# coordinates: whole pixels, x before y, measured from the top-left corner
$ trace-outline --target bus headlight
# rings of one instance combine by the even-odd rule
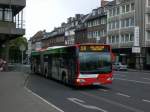
[[[76,79],[76,82],[79,83],[84,83],[86,81],[83,79]]]
[[[107,78],[107,81],[109,81],[113,80],[113,78]]]

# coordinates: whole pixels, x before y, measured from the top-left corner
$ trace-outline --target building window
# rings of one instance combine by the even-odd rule
[[[126,27],[129,27],[129,23],[130,23],[129,19],[126,19]]]
[[[115,29],[115,20],[112,24],[112,29]]]
[[[113,12],[113,16],[117,15],[116,14],[116,9],[114,7]]]
[[[119,26],[119,21],[116,21],[116,27],[118,30]]]
[[[120,14],[120,10],[118,6],[116,9],[116,14],[119,15]]]
[[[150,6],[150,0],[148,0],[148,6]]]
[[[129,12],[130,10],[130,5],[128,5],[130,4],[126,5],[126,12]]]
[[[3,20],[3,10],[4,9],[0,8],[0,20]]]
[[[148,31],[147,34],[147,40],[150,40],[150,31]]]
[[[129,42],[129,34],[126,34],[125,37],[125,42]]]
[[[132,11],[135,10],[135,4],[133,3],[131,3],[131,9]]]
[[[134,34],[130,34],[130,41],[134,41]]]
[[[130,26],[134,26],[134,18],[130,18]]]
[[[112,10],[110,8],[109,13],[109,17],[113,16],[112,15]]]
[[[122,13],[125,13],[125,6],[126,5],[122,6]]]
[[[148,17],[147,21],[150,25],[150,14],[148,14],[147,17]]]
[[[121,35],[121,43],[124,43],[125,42],[124,35]]]
[[[115,36],[112,36],[112,43],[115,43]]]
[[[4,14],[4,20],[7,21],[12,21],[12,10],[10,9],[5,9]]]
[[[121,26],[122,28],[125,27],[125,20],[121,20]]]
[[[108,37],[108,43],[112,43],[112,38],[110,37]]]
[[[108,23],[108,29],[111,30],[111,23]]]
[[[116,43],[119,43],[119,35],[117,35],[116,38]]]

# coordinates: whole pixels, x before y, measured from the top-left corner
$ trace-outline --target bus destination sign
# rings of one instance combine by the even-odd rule
[[[80,52],[105,52],[109,51],[109,47],[104,45],[81,45],[80,48]]]

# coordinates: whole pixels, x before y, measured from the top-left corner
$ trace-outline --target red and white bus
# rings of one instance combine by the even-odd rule
[[[96,85],[111,84],[113,75],[112,74],[112,54],[111,47],[108,45],[94,44],[76,44],[78,45],[70,46],[62,46],[50,47],[44,50],[36,51],[32,52],[31,55],[31,66],[32,72],[41,74],[47,77],[61,81],[67,84],[77,86]]]

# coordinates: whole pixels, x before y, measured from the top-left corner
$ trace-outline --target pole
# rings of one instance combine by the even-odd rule
[[[22,52],[22,66],[23,64],[23,50]]]

